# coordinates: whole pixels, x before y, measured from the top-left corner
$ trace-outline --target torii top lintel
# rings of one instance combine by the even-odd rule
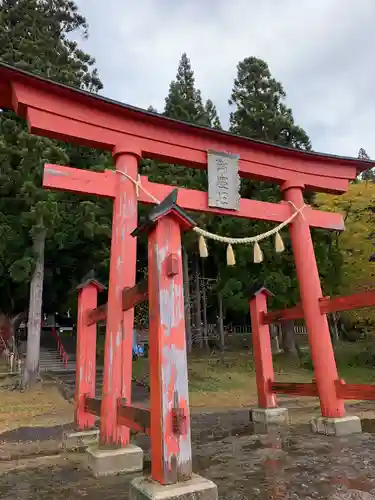
[[[12,108],[18,115],[27,119],[31,133],[112,151],[116,147],[131,145],[145,157],[181,164],[191,167],[206,168],[207,162],[207,151],[211,149],[240,154],[239,171],[241,177],[261,179],[282,184],[286,181],[298,182],[313,190],[326,192],[341,193],[347,190],[349,181],[354,179],[360,172],[374,166],[373,162],[296,150],[233,135],[229,133],[188,124],[79,90],[68,87],[0,63],[0,108]]]

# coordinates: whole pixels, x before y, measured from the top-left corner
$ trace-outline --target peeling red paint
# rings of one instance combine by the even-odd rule
[[[112,233],[109,288],[108,299],[103,386],[100,426],[100,444],[107,446],[124,446],[129,443],[130,435],[129,428],[119,425],[117,420],[118,402],[121,398],[125,398],[130,404],[131,398],[132,358],[132,335],[134,315],[134,309],[122,312],[122,290],[126,287],[132,287],[135,283],[136,239],[130,236],[137,224],[137,201],[134,187],[121,173],[117,173],[117,180],[113,211]],[[130,153],[122,153],[115,158],[117,171],[125,172],[136,179],[137,176],[138,157]]]
[[[274,380],[274,375],[271,346],[269,326],[262,323],[262,318],[267,312],[267,294],[262,291],[250,300],[250,311],[252,331],[253,354],[255,366],[258,400],[259,408],[273,408],[277,407],[275,394],[271,390],[271,385]]]
[[[190,423],[185,333],[184,304],[182,276],[181,243],[180,227],[174,216],[170,214],[158,220],[156,227],[149,235],[149,298],[150,324],[150,360],[151,402],[152,478],[164,485],[191,478],[192,468]],[[176,431],[176,414],[179,415],[178,433]]]
[[[95,397],[95,386],[96,380],[95,376],[96,368],[96,324],[88,325],[86,323],[87,312],[96,308],[98,289],[94,284],[88,283],[85,287],[79,290],[78,295],[78,310],[77,333],[76,364],[76,382],[75,405],[75,411],[74,422],[77,429],[81,430],[94,427],[95,423],[95,417],[89,413],[85,411],[85,403],[86,397]]]

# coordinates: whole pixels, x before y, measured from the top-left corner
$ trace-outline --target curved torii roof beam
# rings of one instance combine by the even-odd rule
[[[227,132],[197,126],[172,119],[111,100],[98,95],[65,86],[0,63],[0,107],[14,109],[17,114],[27,119],[31,133],[112,151],[115,146],[132,143],[147,157],[198,168],[207,168],[207,150],[211,149],[240,154],[239,169],[240,177],[253,178],[279,183],[297,180],[308,188],[318,191],[341,193],[347,190],[349,181],[354,179],[358,173],[372,167],[374,163],[352,158],[327,155],[288,148],[233,135]]]

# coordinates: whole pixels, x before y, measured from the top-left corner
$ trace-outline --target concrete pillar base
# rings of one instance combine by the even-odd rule
[[[129,445],[123,448],[113,449],[104,449],[97,446],[89,447],[86,452],[87,456],[87,467],[94,477],[98,477],[111,475],[115,475],[121,473],[129,473],[143,471],[143,449],[133,445]]]
[[[63,448],[68,451],[79,450],[85,450],[89,446],[91,446],[97,443],[99,435],[99,429],[88,429],[81,431],[76,431],[64,432],[63,437]]]
[[[361,421],[359,417],[355,416],[344,416],[346,417],[336,418],[314,417],[311,422],[312,431],[316,433],[321,434],[332,436],[344,436],[357,433],[361,433],[362,431]]]
[[[270,424],[286,424],[288,421],[288,410],[285,408],[271,408],[265,409],[259,408],[255,408],[250,411],[250,420],[255,423]]]
[[[162,485],[146,477],[140,477],[133,479],[130,486],[129,495],[129,500],[167,500],[171,499],[176,500],[218,500],[218,490],[215,483],[198,475],[193,474],[190,480],[171,485]]]

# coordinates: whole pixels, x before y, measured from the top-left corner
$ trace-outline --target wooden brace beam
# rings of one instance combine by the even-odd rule
[[[375,290],[371,290],[347,296],[334,298],[324,297],[320,299],[320,310],[322,314],[328,314],[333,312],[337,312],[375,306]],[[263,324],[271,324],[288,320],[303,319],[304,315],[303,314],[302,306],[298,304],[294,307],[282,310],[274,311],[269,312],[263,315],[262,320]]]
[[[375,401],[375,385],[363,384],[347,384],[342,380],[337,380],[335,383],[337,397],[346,400],[356,400]],[[294,396],[318,397],[318,391],[315,383],[288,383],[274,382],[270,384],[270,390],[275,393],[284,394],[288,394]]]
[[[322,314],[328,314],[333,312],[337,312],[368,307],[375,306],[375,290],[370,290],[343,297],[329,298],[324,298],[320,299],[320,307]]]
[[[143,301],[147,300],[148,294],[147,281],[145,280],[139,283],[133,287],[128,288],[124,288],[122,295],[122,309],[124,312],[130,309]],[[96,323],[100,321],[105,321],[107,317],[107,303],[92,310],[87,312],[86,324],[89,325]]]
[[[274,393],[281,394],[289,394],[295,396],[303,396],[318,397],[318,392],[317,387],[315,383],[289,383],[273,382],[270,384],[271,388],[270,390]]]
[[[133,287],[129,288],[124,288],[122,295],[122,309],[124,312],[134,307],[138,304],[147,300],[148,296],[148,284],[147,280],[143,280],[137,284]]]
[[[119,425],[124,425],[134,431],[143,433],[150,434],[150,410],[148,409],[138,407],[131,405],[127,405],[125,401],[120,401],[118,409],[118,415],[117,420]]]
[[[107,303],[105,304],[100,306],[92,310],[87,312],[86,323],[89,326],[95,323],[97,323],[101,321],[105,321],[107,316]]]
[[[101,400],[100,398],[96,398],[86,397],[85,400],[85,411],[86,411],[91,414],[98,416],[100,416],[101,408]]]
[[[207,192],[183,188],[179,188],[177,203],[181,208],[197,212],[204,212],[219,215],[228,215],[234,217],[271,221],[277,223],[285,221],[293,213],[289,203],[273,203],[241,198],[239,211],[232,211],[208,206]],[[110,170],[100,173],[50,164],[46,164],[44,170],[43,187],[53,189],[92,194],[100,196],[115,197],[116,175],[115,171]],[[310,226],[315,227],[340,231],[345,229],[342,214],[314,210],[310,207],[305,207],[304,215]],[[153,197],[159,200],[165,199],[175,187],[151,182],[145,177],[141,177],[141,183]],[[154,204],[154,200],[140,189],[139,202],[147,204]]]
[[[341,380],[337,380],[335,384],[336,388],[337,395],[340,399],[349,400],[360,400],[375,401],[375,385],[355,384],[345,384],[345,382]]]

